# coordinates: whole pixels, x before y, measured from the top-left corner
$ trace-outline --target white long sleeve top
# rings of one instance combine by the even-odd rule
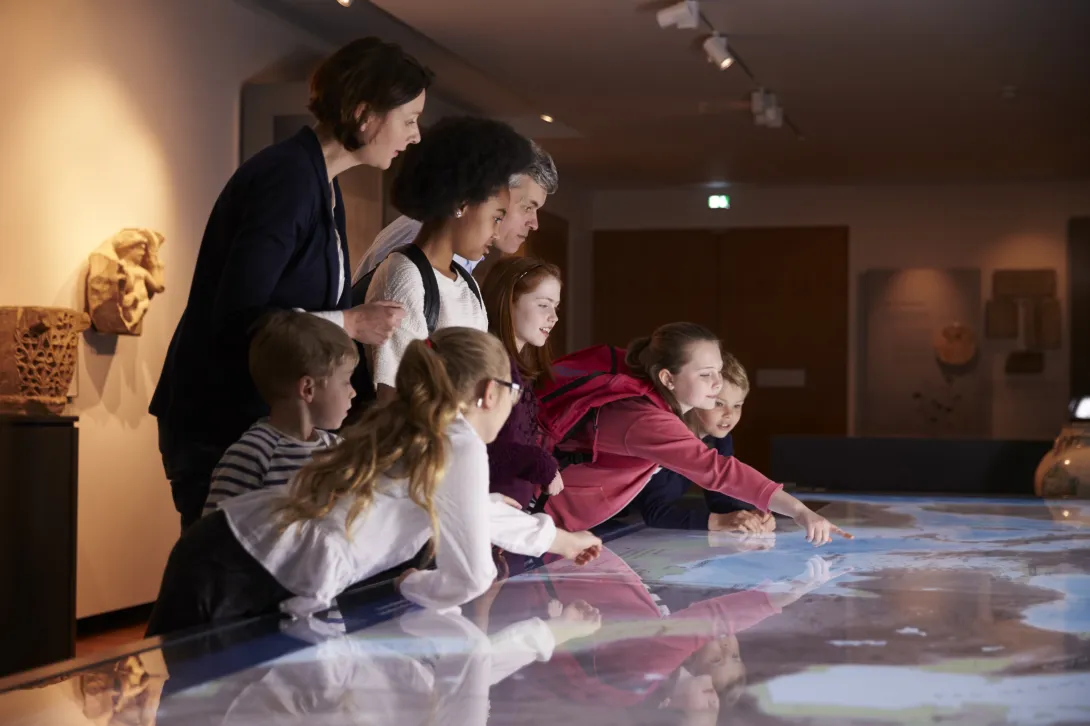
[[[265,488],[223,501],[220,505],[239,543],[294,596],[280,605],[284,612],[300,618],[329,608],[336,596],[355,583],[400,564],[416,555],[432,535],[429,516],[408,497],[407,480],[382,476],[372,504],[345,530],[351,500],[344,496],[324,518],[298,522],[284,530],[275,513],[288,495],[287,486]],[[517,553],[536,557],[545,553],[556,537],[556,527],[546,514],[529,515],[508,505],[488,492],[489,474],[486,445],[462,415],[446,431],[449,445],[446,473],[437,487],[434,500],[440,527],[435,569],[413,573],[402,582],[401,595],[416,604],[441,611],[458,607],[482,594],[497,577],[490,544]]]
[[[262,678],[238,690],[231,683],[243,681],[245,673],[231,675],[215,691],[187,698],[186,714],[192,721],[227,726],[291,726],[320,723],[324,726],[357,726],[363,722],[373,724],[487,726],[490,687],[533,662],[549,661],[557,644],[548,625],[536,618],[521,621],[490,637],[459,614],[416,610],[387,623],[347,636],[332,638],[264,665]]]

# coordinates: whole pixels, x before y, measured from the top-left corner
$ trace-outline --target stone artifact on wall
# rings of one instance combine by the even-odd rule
[[[977,352],[976,336],[969,327],[961,323],[951,323],[944,326],[936,333],[933,344],[937,358],[942,365],[958,367],[967,365],[975,359]]]
[[[1005,362],[1004,369],[1007,374],[1038,374],[1044,371],[1045,359],[1042,351],[1059,349],[1062,345],[1062,323],[1056,271],[1051,269],[1028,270],[1006,269],[993,272],[992,297],[987,303],[987,317],[986,334],[989,339],[1020,339],[1019,349],[1012,351]]]
[[[1018,303],[1015,299],[1001,298],[986,301],[986,338],[993,340],[1015,340],[1019,337],[1020,317],[1020,311]]]
[[[142,323],[154,295],[165,290],[164,268],[158,253],[165,240],[163,234],[147,229],[128,228],[122,230],[101,244],[90,254],[87,277],[87,307],[94,329],[99,332],[126,335],[141,335]]]
[[[0,412],[31,414],[50,413],[61,414],[67,402],[67,396],[76,367],[79,336],[90,324],[89,315],[66,308],[36,307],[0,307]]]
[[[983,359],[979,335],[984,326],[981,305],[981,274],[979,269],[912,268],[867,270],[860,278],[859,303],[860,329],[857,395],[857,431],[863,436],[982,437],[990,436],[990,414],[988,394],[989,367],[981,365]]]

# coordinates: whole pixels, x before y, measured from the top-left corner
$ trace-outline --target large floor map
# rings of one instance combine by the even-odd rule
[[[777,615],[739,635],[739,652],[748,669],[748,691],[733,707],[737,723],[940,723],[991,724],[1090,723],[1090,503],[1071,502],[1043,503],[1004,500],[867,497],[821,497],[822,513],[857,536],[853,541],[838,540],[815,553],[788,524],[773,544],[759,540],[716,542],[705,537],[645,529],[610,545],[645,581],[700,588],[764,588],[787,577],[805,582],[808,557],[818,553],[829,569],[817,576],[826,581]]]
[[[365,724],[489,726],[792,724],[819,726],[877,724],[1090,724],[1090,502],[1043,503],[1030,501],[827,496],[810,504],[856,537],[815,550],[788,521],[773,538],[753,538],[643,529],[611,541],[600,559],[584,569],[559,561],[518,574],[523,561],[508,555],[499,564],[512,575],[458,612],[424,612],[389,600],[312,621],[272,623],[276,634],[192,656],[181,644],[107,663],[47,685],[0,695],[0,722],[22,726],[226,724]]]

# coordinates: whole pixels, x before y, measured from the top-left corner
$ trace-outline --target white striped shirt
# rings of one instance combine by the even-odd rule
[[[239,440],[226,451],[212,475],[210,491],[203,510],[203,515],[214,511],[223,500],[254,490],[288,483],[297,471],[311,459],[315,452],[332,446],[340,441],[340,436],[315,428],[315,439],[311,441],[301,441],[282,432],[263,419],[249,428]]]

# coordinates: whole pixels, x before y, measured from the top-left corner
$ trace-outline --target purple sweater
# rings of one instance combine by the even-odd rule
[[[544,488],[554,479],[559,466],[552,454],[540,446],[541,438],[537,420],[538,401],[532,387],[526,385],[513,359],[511,365],[511,380],[523,387],[523,393],[494,442],[488,445],[490,472],[490,490],[510,497],[526,507],[540,488]]]

